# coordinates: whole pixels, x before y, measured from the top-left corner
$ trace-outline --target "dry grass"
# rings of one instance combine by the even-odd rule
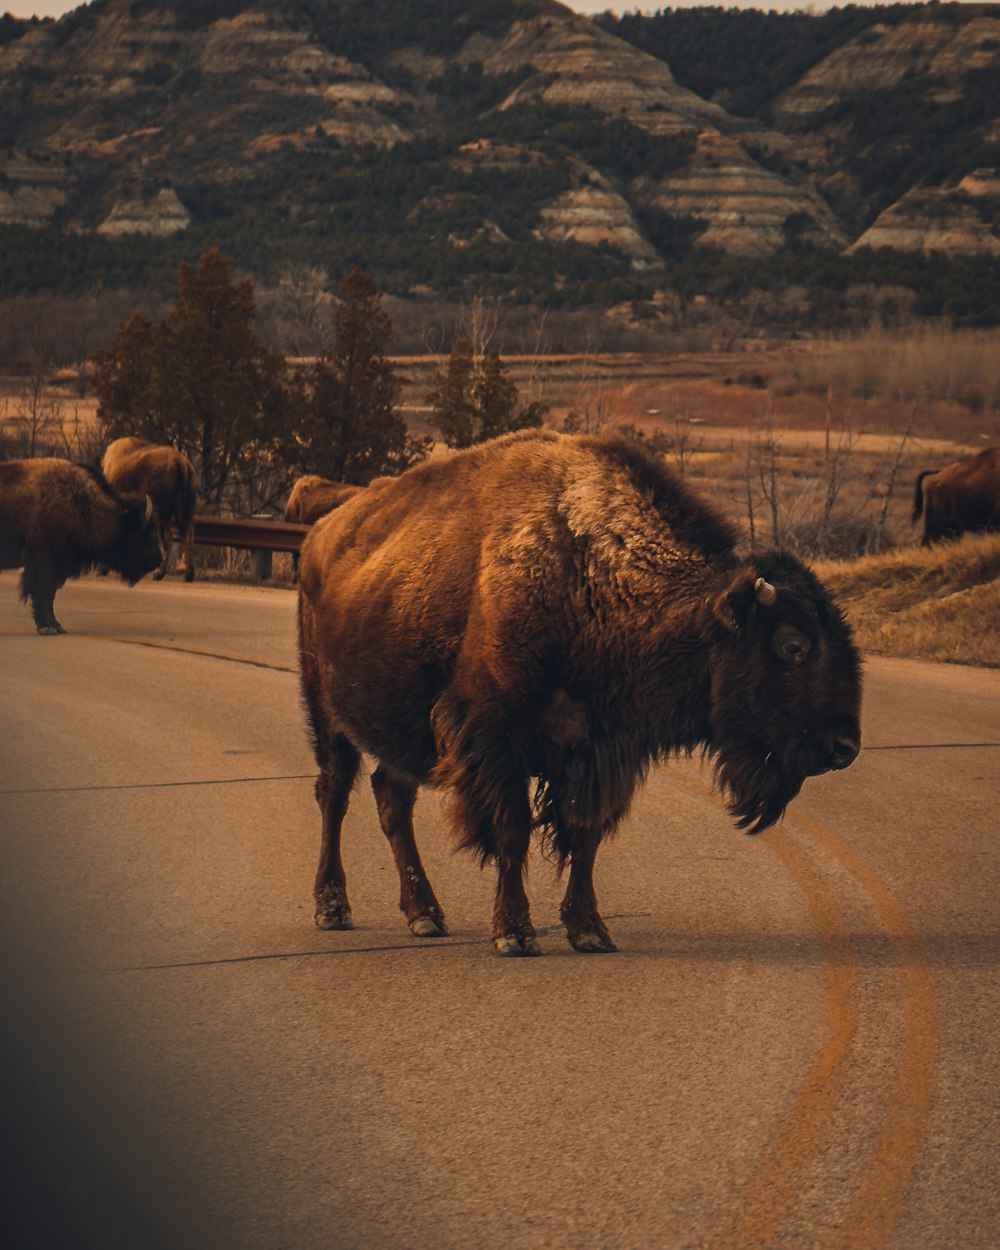
[[[859,644],[865,651],[954,663],[1000,667],[1000,535],[979,535],[929,548],[911,547],[848,562],[820,561],[814,569],[840,600],[856,633]]]

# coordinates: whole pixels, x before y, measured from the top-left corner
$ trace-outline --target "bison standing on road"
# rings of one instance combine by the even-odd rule
[[[416,936],[445,935],[445,920],[414,843],[412,812],[418,784],[449,788],[457,841],[499,868],[492,941],[502,956],[539,953],[522,877],[532,829],[538,828],[570,875],[561,911],[570,943],[581,952],[616,949],[597,908],[592,876],[597,847],[625,817],[636,789],[653,760],[702,748],[714,756],[718,777],[740,826],[758,832],[778,820],[807,777],[848,766],[859,753],[860,663],[846,620],[816,578],[790,554],[737,556],[735,529],[660,462],[626,441],[531,432],[511,435],[377,482],[317,523],[304,541],[300,568],[299,629],[302,684],[320,772],[315,789],[324,827],[316,888],[316,923],[325,930],[353,927],[340,851],[341,826],[362,750],[378,761],[371,783],[401,881],[401,908]]]
[[[1000,447],[992,447],[937,471],[931,470],[921,472],[916,479],[912,523],[916,524],[923,512],[924,528],[921,545],[927,547],[940,540],[958,538],[964,533],[1000,529]]]
[[[53,614],[54,593],[68,580],[100,564],[113,569],[132,585],[161,564],[162,556],[152,502],[148,496],[139,500],[124,499],[113,490],[98,469],[55,458],[0,462],[0,569],[23,568],[20,597],[29,602],[38,633],[48,635],[65,632]]]
[[[162,536],[164,557],[154,579],[159,580],[165,577],[171,544],[169,534],[171,525],[176,527],[183,552],[186,582],[194,578],[194,519],[197,497],[193,466],[185,455],[173,447],[155,444],[141,438],[129,436],[117,439],[109,444],[102,459],[101,468],[109,482],[119,493],[147,495],[152,499]]]

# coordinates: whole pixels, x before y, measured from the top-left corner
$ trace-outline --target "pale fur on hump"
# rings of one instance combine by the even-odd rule
[[[558,510],[573,536],[584,543],[591,572],[600,567],[608,570],[622,591],[637,593],[648,590],[677,551],[669,531],[644,491],[638,488],[624,465],[610,467],[607,461],[591,455],[579,456],[575,472],[569,476],[560,494]]]

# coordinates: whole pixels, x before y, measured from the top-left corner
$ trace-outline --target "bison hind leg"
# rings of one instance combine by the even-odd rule
[[[350,741],[341,734],[328,737],[317,737],[316,755],[320,766],[315,792],[322,819],[322,843],[314,890],[315,902],[315,924],[323,930],[345,930],[355,928],[346,891],[346,878],[341,856],[341,830],[351,791],[360,763],[359,753]]]
[[[418,937],[440,937],[448,935],[443,912],[428,879],[415,842],[412,814],[416,796],[416,785],[379,765],[370,778],[381,826],[392,850],[400,882],[400,907],[413,934]]]

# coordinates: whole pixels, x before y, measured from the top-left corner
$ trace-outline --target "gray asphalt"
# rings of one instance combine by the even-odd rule
[[[398,912],[395,873],[363,781],[349,811],[344,846],[357,930],[322,933],[310,921],[318,826],[295,671],[293,594],[284,590],[85,579],[60,591],[56,609],[69,634],[39,639],[7,573],[0,576],[0,848],[5,1127],[17,1158],[8,1207],[28,1220],[24,1245],[369,1250],[630,1247],[995,1247],[1000,1239],[998,1038],[1000,673],[883,659],[868,660],[862,757],[846,774],[812,780],[780,829],[753,840],[734,831],[697,762],[656,770],[622,832],[598,857],[598,893],[620,953],[589,958],[571,952],[557,921],[561,885],[545,859],[533,857],[528,885],[544,958],[500,961],[489,943],[492,881],[440,833],[438,795],[422,795],[417,811],[421,850],[451,927],[448,940],[413,939]]]

